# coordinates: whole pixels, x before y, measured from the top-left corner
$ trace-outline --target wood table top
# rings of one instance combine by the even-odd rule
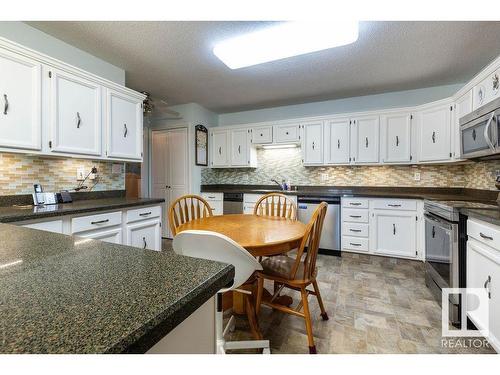
[[[178,232],[189,230],[204,230],[211,231],[223,234],[232,239],[255,256],[280,254],[297,247],[305,233],[306,225],[298,221],[279,217],[264,216],[243,214],[232,214],[226,215],[215,216],[198,219],[183,224],[178,228]]]

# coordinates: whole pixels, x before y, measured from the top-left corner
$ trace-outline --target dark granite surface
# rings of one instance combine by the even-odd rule
[[[123,246],[4,224],[0,224],[0,318],[0,353],[102,353],[145,352],[224,286],[231,282],[235,269],[230,265],[175,255],[171,252],[165,253]]]
[[[406,198],[440,200],[461,200],[482,201],[489,202],[496,201],[498,196],[498,191],[458,188],[415,187],[370,187],[348,186],[297,186],[297,190],[284,192],[285,194],[298,195],[321,196],[352,196]],[[267,193],[273,191],[279,191],[277,185],[201,185],[201,192],[231,192],[254,193]]]
[[[136,206],[152,205],[156,204],[163,203],[164,199],[154,199],[144,198],[136,199],[121,197],[106,198],[82,200],[76,200],[71,203],[64,203],[53,205],[49,205],[38,207],[32,205],[20,206],[0,206],[0,222],[4,223],[65,215],[118,209]]]
[[[479,209],[473,208],[460,208],[460,213],[469,217],[470,218],[474,218],[491,223],[492,224],[500,226],[500,210]]]

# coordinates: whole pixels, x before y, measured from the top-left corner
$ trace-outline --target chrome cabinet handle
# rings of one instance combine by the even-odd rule
[[[289,135],[289,132],[287,130],[286,135]]]
[[[238,145],[238,153],[241,154],[241,145]]]
[[[76,113],[77,117],[77,128],[80,128],[81,122],[81,118],[79,112]]]
[[[263,133],[260,133],[260,136],[263,137]]]
[[[393,224],[393,235],[396,235],[396,227],[394,223]]]
[[[127,137],[128,131],[127,125],[125,122],[124,127],[124,138],[125,138]]]
[[[399,138],[396,134],[396,145],[398,148],[399,144]]]
[[[484,132],[484,137],[490,149],[494,151],[494,146],[489,136],[489,130],[491,126],[491,123],[495,117],[495,112],[493,111],[485,127]]]
[[[218,149],[219,152],[219,155],[221,155],[221,147],[219,147],[219,151]]]
[[[7,112],[9,108],[9,103],[8,99],[7,94],[2,95],[4,96],[4,115],[7,115]]]
[[[388,204],[389,207],[401,207],[401,204]]]
[[[152,212],[147,212],[139,214],[139,216],[147,216],[152,214]]]
[[[360,246],[362,245],[358,243],[354,243],[350,242],[350,245],[355,246]]]
[[[315,147],[315,143],[313,140],[312,144],[312,148],[314,151]]]
[[[361,230],[357,229],[348,229],[352,232],[361,232]]]
[[[484,234],[481,232],[479,233],[480,237],[484,238],[485,239],[492,240],[494,239],[490,236],[488,236]]]
[[[92,221],[91,224],[99,224],[109,222],[109,219],[104,219],[106,220]]]
[[[146,249],[147,245],[147,242],[144,236],[143,238],[143,242],[144,244],[143,249]]]
[[[432,238],[435,238],[435,226],[433,226],[432,229]]]
[[[434,130],[433,132],[432,135],[431,139],[432,137],[432,142],[435,143],[436,134]]]
[[[476,139],[476,131],[474,128],[472,132],[472,137],[475,142]]]
[[[340,139],[338,139],[338,150],[340,147]]]
[[[491,283],[491,277],[490,274],[484,284],[484,288],[488,291],[488,298],[491,299],[491,291],[489,287],[490,287]]]
[[[367,137],[365,137],[365,147],[368,148],[369,142]]]

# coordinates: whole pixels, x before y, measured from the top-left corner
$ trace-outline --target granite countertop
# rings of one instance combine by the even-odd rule
[[[64,203],[53,205],[48,205],[39,207],[31,205],[18,205],[0,206],[0,222],[4,223],[65,215],[76,214],[117,209],[138,206],[151,205],[163,203],[164,199],[139,198],[137,199],[120,197],[109,197],[103,198],[79,200],[69,203]]]
[[[145,352],[223,287],[230,283],[234,276],[234,268],[230,265],[150,250],[146,250],[4,224],[0,224],[0,328],[1,332],[0,353],[100,353]]]
[[[406,198],[415,199],[444,200],[465,200],[491,202],[496,200],[499,193],[495,191],[474,189],[454,188],[416,187],[370,187],[348,186],[298,186],[297,190],[289,191],[280,191],[277,186],[269,185],[232,185],[223,184],[219,185],[201,185],[201,192],[234,192],[263,194],[275,191],[293,195],[320,196],[344,196],[377,197]]]

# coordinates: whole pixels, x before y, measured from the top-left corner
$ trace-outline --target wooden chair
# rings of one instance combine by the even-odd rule
[[[197,195],[183,195],[172,203],[169,209],[169,224],[174,237],[177,233],[177,228],[181,225],[195,219],[213,216],[212,209],[206,200]]]
[[[269,216],[274,216],[292,219],[293,220],[297,220],[297,207],[295,203],[287,196],[283,194],[279,193],[268,193],[260,198],[255,205],[254,210],[254,215]]]
[[[263,271],[258,273],[258,287],[256,299],[256,311],[259,312],[261,304],[269,306],[277,310],[301,317],[305,319],[306,329],[308,337],[309,352],[316,355],[316,349],[313,336],[311,319],[308,301],[309,294],[316,295],[321,312],[321,316],[323,320],[328,320],[328,316],[325,310],[316,279],[316,262],[323,223],[327,209],[327,204],[323,201],[317,208],[306,228],[306,231],[299,248],[295,259],[286,255],[271,257],[262,261]],[[301,295],[301,300],[296,309],[275,303],[275,300],[284,287],[295,290],[300,291]],[[265,279],[271,280],[279,286],[270,300],[263,301],[262,299]],[[312,284],[313,290],[306,289]],[[307,246],[307,252],[304,251]]]

